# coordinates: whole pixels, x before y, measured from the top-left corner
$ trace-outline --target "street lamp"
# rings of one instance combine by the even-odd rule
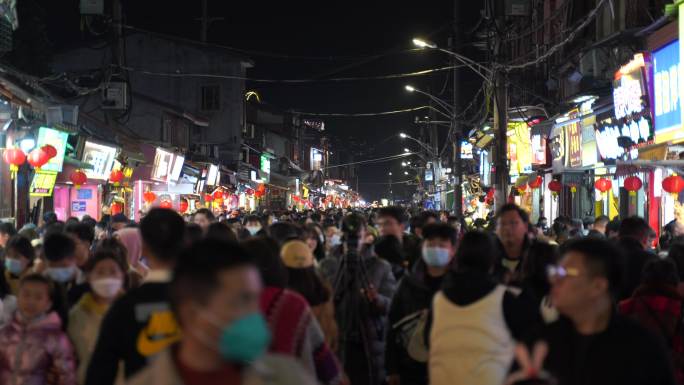
[[[401,138],[403,139],[408,137],[408,135],[402,132],[402,133],[399,134],[400,138]]]
[[[433,109],[438,112],[444,116],[450,119],[450,120],[454,118],[456,114],[452,106],[447,102],[427,92],[421,90],[409,85],[406,85],[405,88],[408,92],[414,92],[422,94],[426,96],[435,102],[439,106],[443,108],[447,113],[445,113],[437,109]]]
[[[405,162],[400,163],[402,164],[402,167],[406,167],[408,164]]]
[[[426,48],[435,49],[445,53],[453,57],[468,67],[475,72],[481,77],[489,84],[491,84],[492,80],[486,76],[492,76],[492,70],[483,66],[482,65],[467,57],[443,48],[438,47],[436,44],[419,38],[414,38],[412,41],[414,45],[420,48]]]
[[[407,153],[411,152],[410,151],[408,148],[404,148],[404,152]]]
[[[428,41],[419,38],[415,38],[411,41],[413,41],[413,44],[420,48],[430,48],[435,49],[437,48],[436,44],[428,42]]]
[[[416,89],[412,86],[410,85],[406,85],[405,88],[406,91],[410,92],[414,92]]]
[[[410,174],[406,171],[404,171],[404,175],[408,176]]]
[[[388,172],[390,173],[387,175],[392,176],[392,172]]]

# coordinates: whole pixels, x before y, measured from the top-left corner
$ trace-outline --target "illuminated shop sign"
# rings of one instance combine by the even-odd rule
[[[603,160],[617,159],[629,149],[647,144],[652,136],[652,125],[647,117],[642,117],[637,120],[633,120],[627,124],[611,124],[616,121],[610,119],[603,121],[596,131],[596,140],[600,156]],[[619,138],[622,137],[631,141],[631,143],[626,141],[621,144]]]
[[[654,93],[653,98],[654,104],[653,108],[655,135],[655,139],[656,143],[661,143],[684,137],[684,130],[682,130],[682,109],[681,105],[682,101],[679,96],[680,82],[679,74],[680,68],[680,45],[678,40],[675,41],[653,52],[653,85]]]
[[[89,179],[95,179],[104,180],[108,179],[112,170],[116,156],[117,150],[115,147],[107,146],[92,142],[86,141],[84,148],[82,161],[94,167],[91,169],[85,169],[84,171]]]

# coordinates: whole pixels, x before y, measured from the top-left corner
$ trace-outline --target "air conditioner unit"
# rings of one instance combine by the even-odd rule
[[[108,109],[119,110],[127,108],[127,84],[123,82],[109,82],[103,90],[102,97],[103,98],[102,105],[102,109]]]
[[[46,119],[46,123],[50,126],[54,126],[60,124],[65,124],[75,126],[78,124],[78,118],[79,110],[77,105],[64,105],[60,106],[47,107]]]

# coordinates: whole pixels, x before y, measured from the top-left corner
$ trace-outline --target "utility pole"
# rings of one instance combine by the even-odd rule
[[[509,175],[507,153],[508,99],[508,92],[505,73],[501,72],[496,75],[495,91],[494,89],[495,98],[494,121],[496,128],[497,137],[496,156],[496,175],[495,182],[496,190],[495,201],[497,209],[506,204],[509,180]]]
[[[462,169],[461,147],[463,135],[462,134],[462,128],[456,118],[457,111],[460,111],[460,94],[459,89],[460,81],[456,58],[452,56],[451,62],[453,67],[453,89],[452,91],[453,103],[452,130],[454,138],[452,161],[451,169],[454,178],[453,189],[453,195],[454,199],[453,210],[456,215],[460,217],[463,213],[462,204],[462,188],[461,188],[463,168]],[[459,48],[462,37],[461,37],[459,0],[454,0],[454,16],[451,42],[451,51],[456,52]]]
[[[202,17],[198,19],[201,23],[201,28],[200,39],[202,42],[206,43],[208,39],[208,30],[212,22],[216,21],[220,21],[224,19],[223,17],[209,17],[208,6],[208,0],[202,0]]]
[[[507,157],[508,102],[508,92],[507,75],[505,71],[495,66],[494,81],[494,121],[496,137],[495,156],[495,175],[493,180],[495,189],[495,206],[497,210],[507,203],[508,188],[509,182],[509,163]],[[496,63],[505,63],[507,53],[505,44],[500,35],[496,35],[493,50],[493,61]],[[505,11],[503,6],[500,6],[494,10],[496,17],[496,23],[503,23],[505,20]]]

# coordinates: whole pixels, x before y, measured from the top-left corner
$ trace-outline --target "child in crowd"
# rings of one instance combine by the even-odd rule
[[[22,278],[19,286],[18,307],[10,323],[0,330],[0,384],[27,385],[48,383],[48,376],[56,385],[75,385],[75,363],[73,353],[73,348],[67,336],[62,330],[62,323],[60,317],[52,308],[55,289],[51,281],[42,275],[32,274]]]

